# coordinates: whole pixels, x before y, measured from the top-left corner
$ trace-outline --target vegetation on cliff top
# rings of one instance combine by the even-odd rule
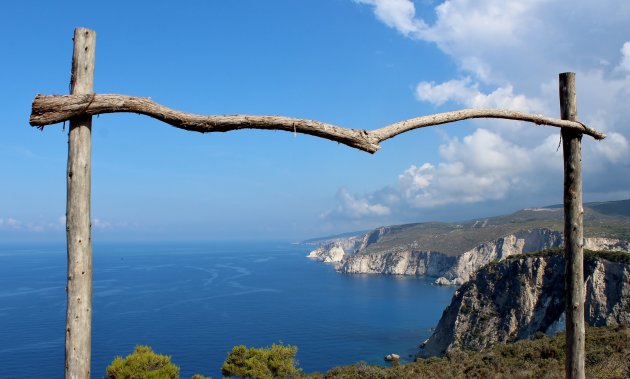
[[[622,251],[600,251],[584,250],[584,258],[586,263],[590,263],[599,258],[618,263],[630,264],[630,254]],[[539,257],[555,255],[562,255],[564,252],[563,248],[559,247],[560,248],[552,248],[532,253],[528,253],[509,256],[505,258],[505,261],[510,261],[535,257]],[[494,265],[501,263],[500,261],[496,261],[491,263]]]
[[[408,364],[388,367],[369,365],[363,362],[347,366],[336,367],[325,373],[303,374],[294,359],[297,348],[291,346],[275,345],[270,348],[248,348],[237,345],[229,355],[223,367],[223,374],[232,377],[259,379],[279,377],[286,378],[335,379],[388,379],[411,378],[448,379],[470,378],[474,379],[511,378],[521,379],[532,378],[564,378],[565,334],[561,333],[553,337],[548,337],[541,333],[536,339],[520,341],[512,344],[498,345],[490,349],[479,351],[455,350],[442,357],[420,359]],[[630,327],[596,327],[586,328],[586,377],[602,379],[621,379],[630,377],[630,362],[627,358],[630,354]],[[117,357],[111,366],[119,366],[128,360],[135,361],[142,356],[147,359],[141,365],[132,364],[137,372],[125,371],[125,375],[111,375],[109,369],[107,378],[178,378],[178,368],[163,356],[159,356],[146,347],[140,347],[141,352],[136,351],[125,359]],[[152,370],[169,367],[169,373],[162,376]],[[206,378],[196,374],[193,379]],[[151,365],[148,361],[160,362],[156,365]]]
[[[130,379],[134,378],[143,379],[157,378],[162,379],[175,379],[179,378],[179,367],[172,363],[170,356],[156,354],[151,347],[147,346],[138,345],[133,352],[124,358],[117,356],[114,360],[106,369],[105,379]]]
[[[565,336],[563,332],[551,338],[541,334],[538,339],[521,341],[505,345],[499,345],[483,351],[453,351],[441,358],[419,359],[415,362],[404,365],[389,367],[374,366],[363,363],[335,368],[324,374],[311,374],[306,377],[313,378],[336,379],[370,379],[419,378],[440,379],[477,378],[481,379],[502,378],[564,378]],[[626,378],[630,377],[630,327],[601,327],[586,329],[586,377],[605,379]]]
[[[292,378],[301,376],[301,370],[296,367],[295,356],[297,352],[297,347],[288,345],[274,344],[269,348],[248,348],[243,345],[235,346],[228,356],[221,369],[223,375],[227,377],[254,378],[262,379],[283,378]]]

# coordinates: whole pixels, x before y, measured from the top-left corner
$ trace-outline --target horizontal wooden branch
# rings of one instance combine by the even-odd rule
[[[36,96],[33,102],[30,120],[30,125],[41,127],[51,124],[59,123],[82,114],[93,115],[110,113],[127,112],[142,114],[164,122],[181,129],[204,133],[213,132],[227,132],[233,130],[246,129],[282,130],[291,132],[307,134],[335,141],[367,152],[374,153],[380,148],[377,141],[365,131],[345,128],[312,120],[275,116],[241,115],[225,115],[209,116],[180,112],[156,103],[147,98],[108,94],[84,95],[55,95],[49,96],[40,94]]]
[[[124,112],[143,114],[182,129],[204,133],[213,132],[224,132],[241,129],[281,130],[311,135],[335,141],[373,154],[380,149],[379,143],[402,133],[419,128],[474,118],[494,118],[509,119],[576,130],[600,140],[606,135],[579,122],[557,119],[508,110],[494,109],[467,109],[419,117],[392,124],[372,131],[349,129],[313,120],[276,116],[238,115],[225,115],[209,116],[186,113],[171,109],[145,98],[111,94],[71,95],[44,95],[38,94],[33,101],[30,125],[42,128],[46,125],[62,122],[81,115],[93,115]]]
[[[521,112],[502,109],[465,109],[442,113],[419,117],[395,123],[369,133],[377,138],[379,143],[390,138],[408,131],[420,128],[475,118],[490,118],[507,119],[534,123],[538,125],[545,125],[576,130],[582,133],[590,136],[598,140],[603,140],[606,136],[604,133],[588,127],[582,123],[575,121],[571,121],[546,117],[541,115],[534,115]]]

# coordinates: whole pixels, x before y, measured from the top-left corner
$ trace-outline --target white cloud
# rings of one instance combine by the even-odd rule
[[[410,0],[356,0],[356,2],[371,5],[377,18],[388,26],[395,29],[405,36],[434,43],[443,51],[454,58],[461,68],[474,74],[483,81],[492,81],[492,71],[484,56],[485,54],[506,48],[512,49],[519,46],[532,43],[527,34],[530,29],[543,26],[539,18],[539,10],[544,7],[546,1],[534,0],[509,1],[497,0],[482,0],[478,1],[460,0],[445,0],[434,8],[435,22],[430,26],[421,18],[417,17],[414,2]]]
[[[562,150],[558,149],[559,135],[549,135],[538,146],[524,147],[506,140],[500,134],[480,128],[461,139],[455,138],[448,140],[440,146],[440,164],[425,163],[420,165],[412,165],[401,173],[394,184],[362,196],[350,195],[345,189],[340,191],[337,208],[328,214],[327,218],[360,218],[368,216],[383,222],[417,221],[429,212],[439,207],[455,214],[462,205],[500,203],[507,205],[519,204],[523,206],[547,205],[560,200],[563,174]],[[589,166],[601,177],[593,180],[592,193],[600,199],[603,188],[610,187],[604,183],[621,180],[621,190],[616,189],[611,194],[627,193],[628,179],[609,176],[595,167],[627,158],[630,147],[626,139],[619,134],[610,134],[608,145],[598,144],[588,145],[585,150],[588,160],[595,163]]]
[[[630,122],[630,46],[630,1],[602,0],[597,2],[560,0],[477,0],[442,0],[435,4],[410,1],[362,0],[357,2],[372,6],[377,19],[409,38],[433,43],[456,63],[461,71],[451,79],[437,84],[428,78],[416,84],[415,97],[437,107],[504,108],[558,117],[559,112],[557,75],[561,72],[576,71],[579,119],[588,125],[606,132],[609,137],[600,143],[584,137],[583,153],[585,200],[591,194],[601,201],[627,192],[630,187]],[[396,184],[360,198],[371,204],[375,202],[390,207],[392,218],[409,208],[433,207],[527,197],[531,199],[556,198],[559,189],[555,187],[562,179],[562,150],[558,151],[559,134],[556,129],[483,119],[473,122],[481,128],[460,140],[448,138],[440,148],[440,159],[428,165],[412,165],[400,175]],[[427,12],[434,12],[434,22],[425,22]],[[399,200],[396,204],[386,201],[385,195]]]
[[[398,178],[398,187],[406,203],[412,207],[423,208],[455,203],[475,203],[483,201],[504,198],[514,186],[522,186],[523,181],[522,174],[531,172],[533,165],[528,151],[502,139],[499,135],[484,129],[479,129],[461,140],[453,139],[440,146],[441,163],[436,166],[425,164],[419,169],[412,165]]]
[[[418,167],[412,165],[398,177],[398,183],[404,198],[409,198],[413,197],[415,193],[427,189],[431,184],[434,178],[435,168],[432,164],[426,163]]]
[[[11,217],[4,219],[0,217],[0,229],[5,228],[3,229],[18,231],[35,232],[37,233],[51,231],[57,231],[65,229],[66,223],[66,216],[59,216],[55,222],[39,220],[37,221],[30,221],[24,222]],[[92,219],[92,225],[93,229],[111,229],[116,226],[120,227],[124,227],[128,226],[127,223],[114,224],[108,221],[97,218]]]
[[[529,168],[531,164],[530,158],[528,152],[524,149],[507,141],[503,140],[501,136],[484,129],[477,129],[474,133],[465,137],[461,143],[456,139],[447,144],[440,147],[441,156],[448,162],[459,161],[463,162],[475,172],[496,172],[500,173],[519,172],[524,168]]]
[[[16,219],[12,218],[8,218],[5,222],[6,226],[7,226],[12,229],[14,229],[16,230],[21,228],[22,224],[22,222]]]
[[[556,152],[556,146],[548,143],[543,146],[528,150],[503,139],[500,135],[484,129],[478,130],[460,140],[456,138],[449,140],[440,146],[440,156],[442,161],[436,165],[425,163],[419,166],[412,165],[398,176],[396,184],[363,196],[352,196],[345,190],[340,191],[337,209],[329,217],[342,215],[349,218],[355,218],[365,216],[387,216],[443,206],[462,204],[471,204],[504,199],[510,195],[528,193],[536,188],[531,183],[531,177],[545,171],[545,166],[538,163],[547,161],[551,159],[561,163],[560,153]],[[552,165],[548,169],[557,170],[558,166]],[[374,210],[388,210],[384,213]]]
[[[622,58],[620,63],[618,67],[618,70],[623,71],[627,71],[625,72],[630,73],[630,41],[624,43],[622,49],[621,47]]]
[[[521,94],[515,94],[512,85],[508,84],[503,87],[499,87],[489,93],[484,93],[479,90],[480,83],[474,81],[469,77],[462,79],[455,79],[439,84],[424,81],[419,83],[416,88],[416,98],[421,101],[428,102],[434,105],[440,106],[447,102],[454,102],[472,108],[498,108],[515,110],[532,113],[541,113],[545,108],[541,100],[533,98],[529,98]]]
[[[110,229],[114,226],[109,222],[98,218],[93,218],[92,221],[92,226],[96,229]]]
[[[536,83],[567,69],[576,70],[599,65],[601,61],[609,61],[627,39],[630,14],[630,3],[616,0],[601,0],[597,2],[560,0],[556,1],[540,0],[515,0],[511,1],[495,0],[448,0],[440,2],[433,10],[435,21],[429,25],[420,17],[416,15],[416,8],[412,0],[372,0],[359,2],[372,6],[378,19],[408,37],[434,43],[454,60],[463,70],[474,74],[476,78],[486,83],[502,83],[518,74],[529,74],[518,79]],[[421,13],[431,9],[423,9]]]
[[[51,227],[50,223],[49,225],[33,224],[32,224],[28,224],[26,228],[26,230],[31,231],[29,232],[34,232],[38,233],[43,232],[50,229],[49,228]]]
[[[458,101],[466,99],[479,93],[475,85],[470,85],[470,78],[460,79],[462,80],[455,79],[437,85],[433,82],[420,82],[416,88],[416,97],[418,100],[428,102],[438,106],[442,105],[447,102],[453,100]]]
[[[413,2],[405,0],[353,0],[357,3],[366,4],[373,6],[376,17],[388,26],[394,28],[406,36],[417,36],[422,30],[426,29],[426,24],[421,20],[415,18],[415,7]]]
[[[599,143],[594,145],[594,150],[597,154],[599,156],[606,159],[609,163],[627,163],[630,152],[630,147],[626,138],[618,132],[612,132],[614,133],[609,133],[604,143]]]
[[[346,189],[342,188],[337,192],[337,207],[334,211],[325,213],[322,218],[335,218],[337,217],[355,219],[367,217],[382,216],[390,215],[390,208],[377,202],[370,196],[358,198],[349,193]]]
[[[51,230],[57,230],[61,228],[57,224],[38,221],[38,222],[29,221],[25,222],[11,217],[5,219],[0,218],[0,229],[15,231],[35,232],[36,233],[43,232]]]

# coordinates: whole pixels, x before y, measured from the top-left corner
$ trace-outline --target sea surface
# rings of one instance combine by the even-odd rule
[[[198,243],[95,243],[93,249],[94,288],[93,299],[92,378],[103,378],[106,366],[118,355],[127,356],[137,344],[149,345],[158,353],[169,355],[180,368],[181,378],[190,378],[195,372],[220,378],[220,366],[234,345],[264,347],[279,342],[298,346],[299,365],[306,372],[325,371],[335,366],[363,361],[383,365],[383,355],[396,352],[405,360],[415,353],[418,345],[428,337],[454,292],[454,288],[433,286],[430,279],[372,275],[343,275],[335,272],[330,266],[304,258],[312,247],[281,242]],[[0,245],[0,378],[63,378],[64,338],[66,299],[66,250],[63,244],[39,245]]]

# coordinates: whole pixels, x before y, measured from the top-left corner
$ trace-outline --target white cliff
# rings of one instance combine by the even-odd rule
[[[420,251],[409,249],[403,249],[396,251],[389,251],[382,253],[359,254],[351,256],[344,260],[337,270],[343,273],[361,273],[378,274],[401,275],[410,275],[436,277],[441,275],[456,262],[457,258],[437,252],[424,251]]]
[[[335,263],[342,262],[346,258],[354,255],[359,251],[365,248],[376,241],[386,232],[386,228],[378,228],[368,233],[358,236],[346,238],[338,238],[321,246],[310,252],[307,256],[308,258],[324,262],[325,263]]]
[[[326,246],[328,247],[321,246],[314,250],[310,252],[307,256],[309,258],[321,261],[325,263],[333,263],[342,261],[345,256],[345,252],[344,248],[339,245],[335,244],[332,246]]]
[[[495,240],[486,242],[459,254],[445,254],[439,251],[425,251],[414,243],[381,251],[373,249],[369,252],[365,252],[366,248],[375,243],[388,232],[388,228],[380,228],[362,236],[337,240],[313,250],[307,257],[329,263],[334,263],[337,270],[343,273],[410,275],[436,277],[435,284],[446,285],[460,285],[469,279],[478,269],[491,262],[501,261],[510,256],[538,251],[563,245],[563,233],[544,228],[537,228],[520,231]],[[611,238],[594,237],[596,238],[585,238],[585,249],[596,250],[605,250],[630,251],[630,242]]]

